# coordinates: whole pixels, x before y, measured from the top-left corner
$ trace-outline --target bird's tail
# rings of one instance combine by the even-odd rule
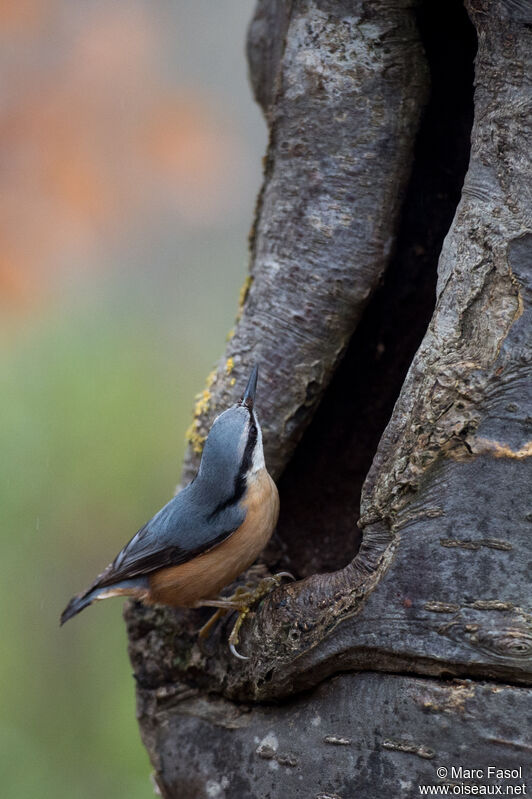
[[[76,615],[86,607],[90,605],[94,601],[95,597],[93,596],[93,592],[88,593],[90,594],[78,595],[72,598],[63,611],[60,618],[60,624],[62,625],[71,618]]]
[[[95,601],[109,598],[117,596],[129,596],[141,599],[146,598],[149,588],[148,578],[141,576],[134,579],[124,580],[111,585],[96,587],[90,587],[87,591],[72,598],[62,613],[60,619],[60,625],[62,625],[67,621],[87,607]]]

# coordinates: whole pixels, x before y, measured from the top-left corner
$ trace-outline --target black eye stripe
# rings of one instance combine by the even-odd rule
[[[237,477],[235,478],[233,494],[227,499],[220,503],[208,517],[210,519],[214,518],[218,513],[228,507],[237,503],[245,493],[246,487],[246,475],[252,464],[253,452],[257,441],[258,435],[257,426],[254,421],[253,416],[251,417],[247,440]]]

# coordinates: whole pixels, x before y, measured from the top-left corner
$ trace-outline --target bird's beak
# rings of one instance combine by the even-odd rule
[[[255,398],[258,375],[258,367],[256,364],[252,370],[244,393],[240,401],[241,405],[251,409],[253,408]]]

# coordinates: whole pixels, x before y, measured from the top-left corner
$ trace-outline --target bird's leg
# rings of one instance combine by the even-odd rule
[[[272,590],[280,585],[283,577],[288,577],[293,580],[293,575],[288,572],[280,572],[275,575],[264,577],[257,584],[249,581],[244,585],[237,587],[234,593],[229,598],[222,597],[215,599],[201,601],[201,605],[218,608],[217,610],[199,631],[199,638],[206,637],[215,623],[229,612],[236,610],[239,614],[229,637],[229,647],[233,655],[240,659],[249,659],[237,652],[236,646],[239,639],[238,635],[243,622],[253,606]]]
[[[203,639],[207,637],[210,632],[212,628],[218,620],[227,614],[228,610],[219,607],[216,611],[200,629],[198,633],[198,637]]]
[[[224,616],[231,610],[236,610],[240,611],[241,604],[238,600],[243,589],[239,587],[232,596],[226,598],[222,597],[210,600],[202,600],[200,605],[204,606],[217,608],[216,612],[208,620],[201,628],[198,634],[199,638],[206,638],[212,628],[217,621]]]
[[[244,586],[242,591],[238,594],[240,604],[239,613],[229,637],[229,646],[230,650],[234,656],[240,659],[245,660],[250,659],[246,656],[242,655],[237,651],[236,647],[239,641],[239,631],[245,619],[250,612],[253,605],[257,604],[260,600],[274,589],[280,585],[283,577],[288,577],[293,580],[295,579],[291,573],[287,572],[279,572],[276,575],[265,577],[256,585],[255,589],[246,591]],[[249,583],[245,586],[253,587]],[[239,589],[236,590],[235,597]]]

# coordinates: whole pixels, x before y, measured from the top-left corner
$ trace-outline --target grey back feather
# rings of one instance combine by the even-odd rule
[[[183,563],[225,539],[241,525],[245,518],[245,510],[236,494],[237,484],[246,447],[250,416],[247,408],[237,405],[222,413],[214,422],[206,441],[198,474],[190,484],[164,506],[130,541],[91,587],[114,584],[118,580],[150,572],[163,567]]]

